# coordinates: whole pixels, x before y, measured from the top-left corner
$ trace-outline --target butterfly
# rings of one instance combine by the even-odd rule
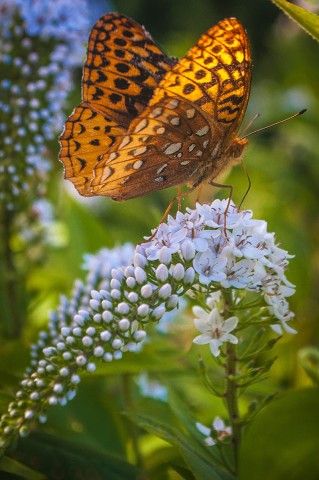
[[[65,168],[65,178],[71,181],[81,195],[88,196],[102,195],[118,200],[126,200],[172,186],[185,185],[194,188],[205,180],[213,181],[227,166],[238,162],[248,139],[238,137],[237,133],[245,113],[250,91],[251,75],[251,56],[248,36],[242,24],[235,18],[226,18],[210,28],[180,61],[167,56],[153,40],[143,26],[121,14],[112,13],[104,16],[94,25],[89,38],[87,58],[83,69],[82,88],[82,101],[67,120],[60,141],[61,145],[60,158]]]

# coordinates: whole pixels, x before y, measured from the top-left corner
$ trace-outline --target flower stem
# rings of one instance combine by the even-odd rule
[[[132,444],[132,448],[136,465],[142,470],[143,468],[143,458],[139,448],[139,439],[138,430],[135,424],[129,419],[127,419],[128,430]],[[123,399],[125,407],[128,411],[132,410],[133,405],[132,394],[132,377],[128,374],[122,375],[122,379]]]
[[[238,403],[238,388],[236,380],[236,364],[237,360],[236,355],[236,346],[228,342],[226,352],[226,362],[225,366],[226,382],[226,389],[224,395],[229,416],[230,424],[232,428],[232,442],[234,458],[235,468],[236,474],[238,470],[238,459],[241,436],[241,430],[240,417]]]
[[[14,255],[11,248],[12,226],[12,218],[13,214],[4,207],[1,217],[1,251],[3,274],[3,281],[2,290],[4,310],[4,317],[6,320],[5,335],[8,337],[18,337],[20,333],[22,325],[21,312],[21,307],[19,291],[19,287],[20,281],[14,259]]]

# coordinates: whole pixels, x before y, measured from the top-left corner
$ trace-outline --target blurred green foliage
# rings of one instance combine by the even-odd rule
[[[266,219],[283,247],[295,255],[287,276],[297,287],[296,295],[291,299],[296,316],[297,337],[286,337],[276,345],[277,360],[268,379],[247,394],[243,409],[251,396],[263,397],[274,392],[310,385],[311,381],[298,362],[298,351],[304,347],[316,347],[319,343],[318,303],[319,271],[318,243],[319,239],[318,201],[319,183],[319,149],[318,44],[287,18],[270,1],[191,0],[186,3],[181,0],[113,0],[114,9],[132,17],[144,25],[167,52],[177,56],[183,55],[203,31],[225,16],[237,16],[247,28],[252,44],[254,69],[251,98],[246,118],[247,122],[257,111],[262,115],[249,130],[269,124],[304,108],[309,109],[305,115],[285,124],[252,136],[244,158],[253,185],[244,206],[253,210],[256,218]],[[129,354],[122,362],[104,367],[84,382],[77,398],[66,408],[54,407],[43,432],[21,442],[20,448],[10,455],[22,463],[15,468],[8,459],[0,478],[43,478],[24,470],[24,463],[49,478],[70,479],[84,478],[129,479],[139,478],[137,470],[129,462],[136,460],[133,445],[128,441],[130,417],[144,430],[141,446],[144,455],[144,465],[151,480],[231,478],[211,473],[209,455],[194,433],[187,431],[187,419],[181,419],[181,403],[172,396],[168,405],[143,400],[132,379],[135,374],[148,371],[160,379],[164,378],[191,409],[187,414],[208,424],[215,415],[224,413],[221,401],[213,398],[202,386],[195,353],[191,351],[192,327],[187,311],[166,338],[154,331],[153,340],[140,355]],[[157,224],[174,191],[165,191],[121,204],[105,199],[82,200],[62,179],[62,167],[57,160],[58,146],[56,141],[52,155],[56,168],[50,186],[50,198],[56,207],[58,222],[56,226],[58,242],[49,248],[45,262],[27,275],[29,307],[21,340],[1,342],[1,405],[5,405],[16,388],[17,380],[27,364],[27,346],[35,338],[40,327],[45,327],[48,310],[56,306],[60,293],[67,294],[75,278],[81,275],[82,257],[84,253],[129,241],[138,242]],[[286,396],[266,409],[248,435],[243,451],[251,452],[257,437],[260,442],[260,452],[270,452],[260,462],[247,454],[247,464],[243,466],[242,480],[263,479],[268,466],[266,458],[272,459],[288,440],[291,456],[284,452],[289,469],[267,477],[273,480],[287,478],[315,480],[319,476],[318,464],[314,462],[312,472],[303,470],[292,478],[289,462],[298,453],[298,444],[307,433],[300,419],[313,412],[319,391],[301,392],[293,398]],[[239,166],[231,172],[228,180],[234,187],[234,199],[239,203],[247,185],[247,178]],[[81,74],[77,72],[68,112],[79,102]],[[122,378],[131,377],[133,406],[124,399]],[[203,199],[226,196],[227,192],[208,189],[201,194]],[[311,426],[311,445],[318,445],[318,417]],[[278,438],[277,420],[283,410],[287,412],[280,425],[284,435]],[[207,470],[198,468],[198,455],[207,458]],[[303,465],[309,461],[301,452],[296,458]],[[171,441],[170,432],[178,430],[177,441]],[[160,423],[166,414],[166,425]]]

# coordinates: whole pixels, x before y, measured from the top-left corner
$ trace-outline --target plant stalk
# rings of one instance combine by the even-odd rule
[[[238,386],[236,380],[237,367],[236,348],[235,344],[228,343],[226,350],[226,363],[225,367],[226,381],[226,389],[224,395],[228,412],[230,424],[232,428],[232,436],[231,438],[234,456],[235,472],[238,473],[238,460],[241,437],[241,430],[240,417],[238,403]]]
[[[143,467],[143,458],[139,448],[139,439],[138,430],[135,424],[128,417],[127,422],[129,434],[132,442],[132,448],[135,459],[136,464],[142,471]],[[125,407],[128,411],[132,410],[133,406],[132,391],[132,379],[130,375],[124,374],[122,377],[123,399],[124,399]]]
[[[1,241],[2,245],[1,251],[3,274],[3,293],[4,311],[3,313],[6,320],[5,332],[4,332],[7,337],[16,338],[20,335],[22,325],[21,312],[21,307],[19,291],[19,276],[15,265],[14,254],[11,248],[12,228],[13,221],[12,216],[15,215],[5,208],[3,208],[1,219]]]

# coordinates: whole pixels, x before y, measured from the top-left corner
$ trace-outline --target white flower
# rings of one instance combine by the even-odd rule
[[[220,282],[226,278],[225,271],[224,272],[227,262],[227,258],[222,256],[216,256],[209,248],[205,252],[199,253],[195,256],[193,265],[195,270],[199,275],[199,279],[200,283],[207,284],[214,282]]]
[[[160,258],[160,254],[162,249],[164,248],[172,254],[177,252],[179,249],[179,245],[181,241],[185,240],[187,234],[186,230],[183,226],[179,226],[175,228],[171,228],[166,224],[161,224],[158,228],[155,236],[153,240],[148,243],[145,249],[146,255],[149,260],[155,260]]]
[[[209,344],[212,353],[216,358],[220,353],[220,347],[223,343],[230,342],[235,344],[238,343],[237,337],[230,333],[235,329],[238,323],[238,318],[234,316],[224,320],[216,308],[215,308],[208,313],[203,309],[201,307],[195,306],[192,312],[199,318],[195,318],[194,323],[196,328],[202,333],[193,340],[194,343],[202,345],[205,344]]]
[[[232,435],[232,429],[230,426],[226,426],[223,420],[219,417],[215,417],[214,421],[212,423],[211,427],[207,427],[199,422],[196,423],[196,427],[200,433],[202,433],[205,437],[205,442],[207,446],[213,446],[219,441],[221,442]]]

